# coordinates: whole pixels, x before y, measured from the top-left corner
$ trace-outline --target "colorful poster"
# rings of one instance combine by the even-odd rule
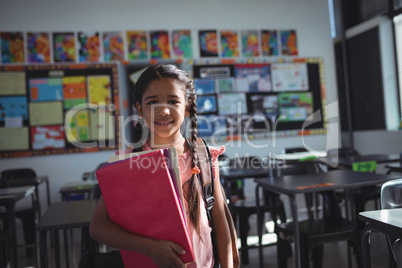
[[[169,36],[168,31],[152,31],[150,32],[151,50],[151,58],[154,59],[169,59],[170,57],[170,53]]]
[[[4,63],[23,63],[24,61],[24,44],[23,33],[21,32],[1,32],[0,34],[1,56],[1,62]]]
[[[86,32],[78,32],[78,46],[79,58],[79,62],[99,62],[100,60],[100,43],[99,32],[94,32],[90,33]]]
[[[33,102],[29,103],[29,112],[30,116],[29,120],[31,126],[55,125],[62,125],[64,119],[62,102],[54,101],[56,102]]]
[[[27,127],[10,128],[6,127],[0,127],[0,151],[7,151],[28,150],[29,148],[29,128]]]
[[[94,76],[89,76],[87,77],[88,89],[89,103],[96,105],[105,106],[109,105],[111,102],[111,83],[110,76],[106,75],[98,75]]]
[[[76,140],[81,141],[85,141],[90,139],[89,126],[89,117],[88,110],[86,110],[82,109],[75,112],[73,116],[71,117],[70,122],[66,122],[67,129],[66,130],[66,134],[67,140],[71,142]]]
[[[87,98],[86,89],[86,80],[85,76],[73,76],[69,77],[63,77],[63,88],[64,104],[64,108],[66,109],[70,109],[77,105],[86,103],[86,96]]]
[[[199,38],[200,56],[203,57],[218,57],[218,48],[217,31],[215,30],[202,30],[200,31],[199,32]]]
[[[259,55],[259,48],[258,31],[256,30],[242,30],[241,32],[242,52],[243,57],[258,57]]]
[[[307,66],[305,63],[273,63],[272,66],[272,77],[273,91],[300,91],[309,89],[308,77]]]
[[[75,34],[72,32],[66,32],[64,33],[53,33],[53,46],[54,62],[73,62],[76,60],[75,43]]]
[[[125,56],[124,55],[124,40],[123,33],[121,32],[104,32],[103,34],[103,38],[104,60],[107,61],[111,61],[116,60],[121,61],[119,60],[124,60]]]
[[[36,78],[29,80],[29,95],[31,101],[48,101],[63,100],[63,95],[62,78]]]
[[[279,113],[281,117],[280,120],[281,122],[304,121],[312,114],[313,110],[313,100],[311,92],[291,92],[287,93],[281,93],[278,95]]]
[[[35,150],[51,149],[58,148],[65,148],[64,127],[62,126],[48,126],[44,127],[40,127],[31,127],[31,139],[32,149]]]
[[[235,66],[235,72],[237,83],[237,91],[250,92],[267,91],[271,91],[271,80],[270,65],[266,64],[239,64]]]
[[[278,56],[279,54],[278,34],[276,30],[261,30],[261,42],[262,56]]]
[[[199,94],[210,94],[215,93],[215,84],[213,79],[207,78],[205,79],[194,79],[194,85],[197,96]]]
[[[217,113],[217,104],[216,95],[214,94],[210,95],[201,95],[197,96],[196,100],[197,106],[197,113],[202,114],[206,114]]]
[[[296,56],[298,55],[297,38],[296,31],[294,30],[288,30],[286,31],[280,31],[281,43],[281,51],[282,55],[287,56]]]
[[[218,95],[218,100],[219,114],[222,115],[229,115],[233,114],[237,115],[242,114],[246,114],[247,112],[247,107],[245,93],[223,93]]]
[[[146,31],[127,31],[126,36],[127,34],[127,38],[128,58],[129,60],[146,59],[148,58],[148,48],[147,35]]]
[[[239,46],[238,35],[237,31],[232,31],[226,30],[220,32],[221,39],[221,57],[238,57],[239,55]]]
[[[27,35],[27,42],[28,62],[31,63],[50,63],[50,40],[49,33],[41,32],[28,32]]]
[[[16,97],[0,97],[0,122],[3,123],[7,127],[20,127],[23,125],[23,121],[28,119],[28,109],[27,104],[28,106],[27,98],[24,96],[20,96]]]
[[[93,140],[114,140],[115,138],[114,121],[114,117],[112,113],[103,109],[99,109],[95,110],[90,110],[89,112],[90,126],[90,139]]]
[[[189,30],[175,30],[173,31],[172,32],[172,40],[173,54],[175,58],[191,58],[193,57],[192,52],[192,46],[191,31]]]
[[[202,116],[198,116],[197,120],[198,136],[202,137],[207,136],[219,136],[226,135],[226,119],[224,116],[208,115],[200,115]]]
[[[216,78],[215,81],[216,92],[220,93],[225,92],[231,92],[236,90],[235,87],[235,82],[234,78]]]
[[[278,117],[278,95],[271,95],[272,93],[263,92],[265,93],[253,93],[247,94],[247,100],[248,114],[252,114],[253,116],[252,129],[266,129],[270,127],[273,122],[275,122]]]
[[[26,77],[25,72],[11,72],[5,71],[7,72],[0,72],[0,95],[26,95],[26,86],[25,79]]]

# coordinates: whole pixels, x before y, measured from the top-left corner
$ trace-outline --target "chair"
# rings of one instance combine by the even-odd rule
[[[289,148],[286,148],[284,149],[284,153],[287,154],[302,152],[306,152],[307,150],[306,148],[302,147],[293,147]]]
[[[31,208],[16,210],[16,217],[22,221],[25,245],[34,248],[26,248],[26,256],[31,258],[34,254],[34,250],[32,250],[36,248],[36,231],[35,227],[37,216],[36,218],[36,214],[40,215],[39,204],[38,196],[33,195],[33,200],[34,210]],[[8,188],[9,186],[6,180],[16,180],[20,179],[27,180],[33,179],[33,180],[37,177],[36,173],[33,169],[29,168],[23,168],[19,169],[13,169],[3,170],[1,173],[1,179],[0,188]],[[19,186],[29,185],[33,185],[28,183],[23,183]]]
[[[236,182],[231,183],[237,185],[237,196],[232,205],[234,219],[236,223],[237,217],[239,222],[238,226],[241,245],[240,251],[242,264],[249,264],[248,249],[255,247],[249,246],[247,242],[248,232],[250,228],[248,220],[250,216],[257,213],[256,208],[256,203],[255,198],[247,198],[244,192],[245,188],[244,179],[242,179],[242,183],[240,184]],[[268,212],[272,214],[275,209],[282,220],[286,221],[285,211],[283,203],[279,198],[279,196],[274,196],[266,191],[263,194],[264,199],[260,208],[263,213]],[[246,168],[256,168],[261,166],[261,159],[255,156],[246,156],[229,160],[229,167],[235,169]],[[259,224],[263,225],[263,219]],[[233,191],[232,187],[231,191]]]
[[[380,197],[381,201],[381,209],[387,209],[402,208],[402,179],[397,179],[386,182],[382,185]],[[401,238],[395,238],[386,236],[387,241],[390,251],[390,258],[392,267],[402,267],[402,243]]]
[[[356,228],[356,224],[345,219],[341,216],[341,212],[337,202],[333,191],[320,192],[323,202],[323,212],[321,218],[317,213],[313,213],[312,208],[312,195],[308,193],[305,197],[308,218],[305,220],[300,220],[299,224],[301,248],[301,261],[302,267],[310,267],[310,259],[312,259],[314,267],[322,267],[323,257],[323,247],[325,243],[337,241],[343,241],[347,240],[355,248],[357,257],[358,264],[360,264],[360,231]],[[287,258],[290,256],[289,251],[290,244],[293,240],[293,222],[278,223],[275,220],[275,232],[277,236],[278,267],[287,267]],[[274,168],[273,175],[279,178],[284,175],[305,174],[310,174],[322,172],[318,164],[311,162],[286,164],[281,167]]]

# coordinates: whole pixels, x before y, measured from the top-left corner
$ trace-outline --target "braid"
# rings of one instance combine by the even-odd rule
[[[199,209],[201,188],[199,180],[197,175],[193,174],[189,181],[187,196],[187,200],[189,205],[189,215],[191,220],[195,227],[195,230],[201,238],[200,231],[200,223],[199,225],[200,217],[200,213]],[[198,159],[196,146],[197,132],[197,111],[196,107],[195,94],[188,94],[189,107],[189,111],[191,128],[191,137],[189,141],[192,143],[192,146],[189,146],[192,154],[192,163],[191,167],[193,168],[198,165]]]

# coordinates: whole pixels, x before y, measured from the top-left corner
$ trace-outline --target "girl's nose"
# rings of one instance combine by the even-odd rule
[[[161,116],[165,116],[170,114],[170,110],[169,107],[165,106],[161,106],[158,112],[159,115]]]

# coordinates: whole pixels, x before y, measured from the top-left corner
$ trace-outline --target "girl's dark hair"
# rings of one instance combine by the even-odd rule
[[[197,151],[196,146],[197,132],[197,119],[196,96],[193,79],[192,81],[187,73],[176,66],[172,64],[163,64],[159,63],[150,66],[143,72],[135,84],[133,94],[133,102],[134,104],[138,103],[142,105],[142,98],[144,93],[153,81],[165,78],[173,79],[183,85],[183,90],[185,94],[187,108],[189,112],[191,132],[191,136],[189,140],[193,146],[189,146],[192,154],[192,163],[191,167],[193,168],[198,165]],[[196,231],[200,236],[200,225],[199,227],[200,216],[199,209],[201,189],[200,183],[197,176],[193,174],[190,179],[186,188],[185,197],[187,200],[190,219],[194,226]],[[142,142],[140,142],[143,136],[143,129],[141,124],[137,123],[134,135],[134,142],[136,142],[137,146],[142,146]]]

